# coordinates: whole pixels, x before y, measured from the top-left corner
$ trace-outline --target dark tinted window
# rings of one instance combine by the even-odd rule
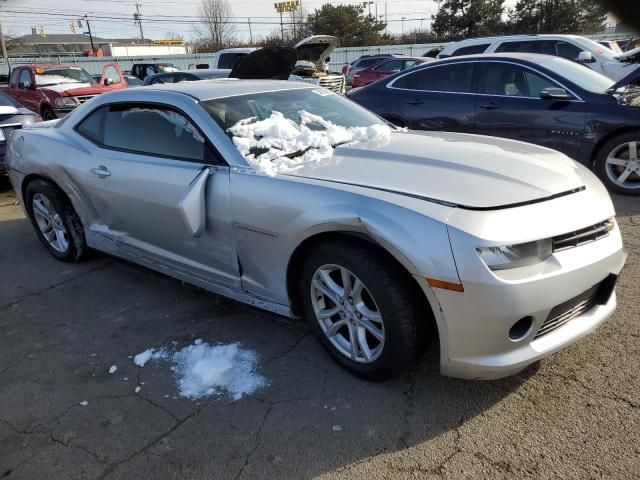
[[[578,56],[582,49],[570,43],[562,41],[557,41],[557,55],[564,58],[571,60],[578,61]]]
[[[102,144],[102,136],[104,117],[109,107],[104,107],[95,111],[84,120],[80,124],[77,129],[82,135],[95,142]]]
[[[505,96],[534,97],[539,97],[540,91],[543,89],[557,86],[546,78],[529,70],[516,65],[503,63],[486,63],[484,73],[480,81],[480,93]]]
[[[495,52],[509,52],[534,53],[552,55],[557,55],[555,41],[549,40],[533,40],[531,41],[523,41],[505,42],[498,46]]]
[[[246,53],[225,53],[220,55],[218,64],[218,68],[223,69],[233,69],[238,59],[246,55]]]
[[[481,44],[468,46],[460,48],[454,51],[450,56],[458,56],[476,54],[484,53],[490,45],[489,43],[485,44]]]
[[[12,106],[18,108],[23,108],[22,105],[9,96],[5,94],[2,92],[0,92],[0,106]]]
[[[380,72],[388,72],[386,73],[395,72],[403,71],[404,61],[400,60],[394,60],[386,62],[373,68],[373,70]]]
[[[18,79],[20,72],[20,70],[15,69],[11,72],[10,81],[10,87],[12,88],[16,88],[18,83]]]
[[[367,68],[378,63],[379,63],[385,59],[381,57],[376,57],[378,58],[370,58],[359,60],[356,64],[356,68],[358,69],[362,69]]]
[[[19,84],[27,84],[31,85],[32,83],[31,76],[31,72],[27,69],[22,69],[21,72],[19,80]]]
[[[150,84],[154,85],[155,84],[159,84],[174,83],[175,81],[175,75],[161,75],[151,80]]]
[[[84,120],[77,128],[78,132],[97,143],[107,147],[149,155],[203,162],[210,161],[209,150],[203,137],[190,121],[181,114],[173,110],[156,106],[132,105],[113,105],[97,110]]]
[[[424,68],[409,74],[400,78],[393,83],[393,87],[414,90],[422,90],[446,92],[457,92],[468,93],[472,92],[473,63],[461,63],[434,67]]]

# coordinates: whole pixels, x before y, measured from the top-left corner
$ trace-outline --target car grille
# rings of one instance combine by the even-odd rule
[[[576,231],[554,237],[552,238],[554,252],[560,251],[572,248],[601,239],[609,235],[609,233],[613,227],[613,224],[612,220],[607,220]]]
[[[83,104],[84,103],[90,99],[96,96],[95,94],[93,95],[86,95],[76,96],[75,98],[78,100],[79,104]]]
[[[319,85],[332,91],[336,93],[341,94],[344,89],[344,76],[333,76],[331,77],[321,77],[319,80]]]
[[[571,299],[558,305],[551,310],[545,321],[536,334],[536,339],[557,329],[574,319],[584,314],[599,304],[606,304],[613,292],[617,279],[616,275],[611,274],[606,279],[590,288],[590,289]]]

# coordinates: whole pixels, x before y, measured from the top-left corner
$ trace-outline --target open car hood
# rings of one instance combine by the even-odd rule
[[[316,35],[304,39],[293,47],[297,50],[298,60],[301,61],[308,61],[314,63],[318,69],[323,69],[323,64],[329,56],[333,50],[339,46],[339,41],[336,37],[328,35]]]
[[[633,63],[640,63],[640,48],[637,48],[624,52],[615,56],[616,59],[622,62]]]
[[[288,80],[297,60],[297,53],[294,48],[286,47],[270,47],[256,50],[241,58],[229,74],[229,78],[248,79],[259,79]]]
[[[609,89],[608,92],[614,93],[619,89],[629,86],[640,86],[640,65],[634,66],[630,65],[628,66],[633,69]]]

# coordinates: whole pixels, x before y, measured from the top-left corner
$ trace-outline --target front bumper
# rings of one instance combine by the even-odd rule
[[[465,292],[457,292],[439,289],[434,290],[446,328],[445,335],[441,335],[441,370],[444,375],[474,379],[494,379],[514,374],[531,364],[573,343],[591,332],[612,315],[616,307],[616,296],[614,291],[605,300],[544,335],[536,336],[552,309],[585,292],[611,275],[619,275],[626,259],[617,225],[609,236],[591,243],[556,253],[542,264],[509,271],[491,272],[472,248],[467,250],[467,259],[455,254]],[[516,340],[510,339],[509,332],[517,321],[528,316],[533,318],[532,326],[526,334]]]

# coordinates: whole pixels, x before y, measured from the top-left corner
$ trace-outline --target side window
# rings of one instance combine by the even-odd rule
[[[18,83],[18,79],[21,70],[17,69],[15,69],[11,72],[10,81],[10,88],[16,88]]]
[[[119,83],[123,80],[114,65],[110,65],[108,66],[107,66],[104,72],[104,79],[109,78],[115,83]]]
[[[454,51],[450,56],[458,56],[476,54],[484,53],[491,44],[487,43],[485,44],[480,44],[462,47]]]
[[[102,107],[92,113],[79,124],[76,128],[78,132],[90,140],[94,141],[96,143],[103,144],[102,135],[105,115],[109,107]]]
[[[570,60],[577,61],[579,54],[582,50],[578,47],[570,43],[563,41],[557,41],[557,52],[558,56],[565,58]]]
[[[143,154],[202,162],[209,161],[209,150],[205,140],[191,122],[181,114],[172,110],[156,106],[132,105],[111,105],[104,120],[104,130],[103,145],[109,147]]]
[[[22,86],[24,85],[29,85],[29,87],[32,83],[31,73],[30,70],[25,68],[21,70],[19,81],[19,88],[26,88]]]
[[[472,93],[473,63],[461,63],[434,67],[424,68],[409,74],[400,78],[393,83],[393,87],[414,90],[421,90],[443,92]]]
[[[373,68],[374,71],[383,72],[398,72],[402,70],[403,65],[403,61],[397,60],[393,61],[389,61],[377,66]]]
[[[404,66],[403,68],[404,70],[415,67],[415,66],[420,64],[423,63],[417,60],[407,60],[404,62]]]
[[[237,53],[225,53],[220,55],[218,66],[219,69],[233,69],[240,57],[244,56],[247,54]]]
[[[359,69],[364,69],[372,66],[378,63],[379,63],[384,59],[380,58],[374,58],[370,59],[367,59],[361,60],[357,63],[356,68]]]
[[[546,40],[534,40],[532,41],[523,41],[505,42],[499,45],[495,52],[511,52],[544,54],[556,56],[557,54],[554,41]]]
[[[521,97],[539,97],[540,91],[543,89],[557,86],[543,77],[535,73],[517,65],[502,63],[487,63],[484,67],[484,74],[480,83],[480,94]]]

